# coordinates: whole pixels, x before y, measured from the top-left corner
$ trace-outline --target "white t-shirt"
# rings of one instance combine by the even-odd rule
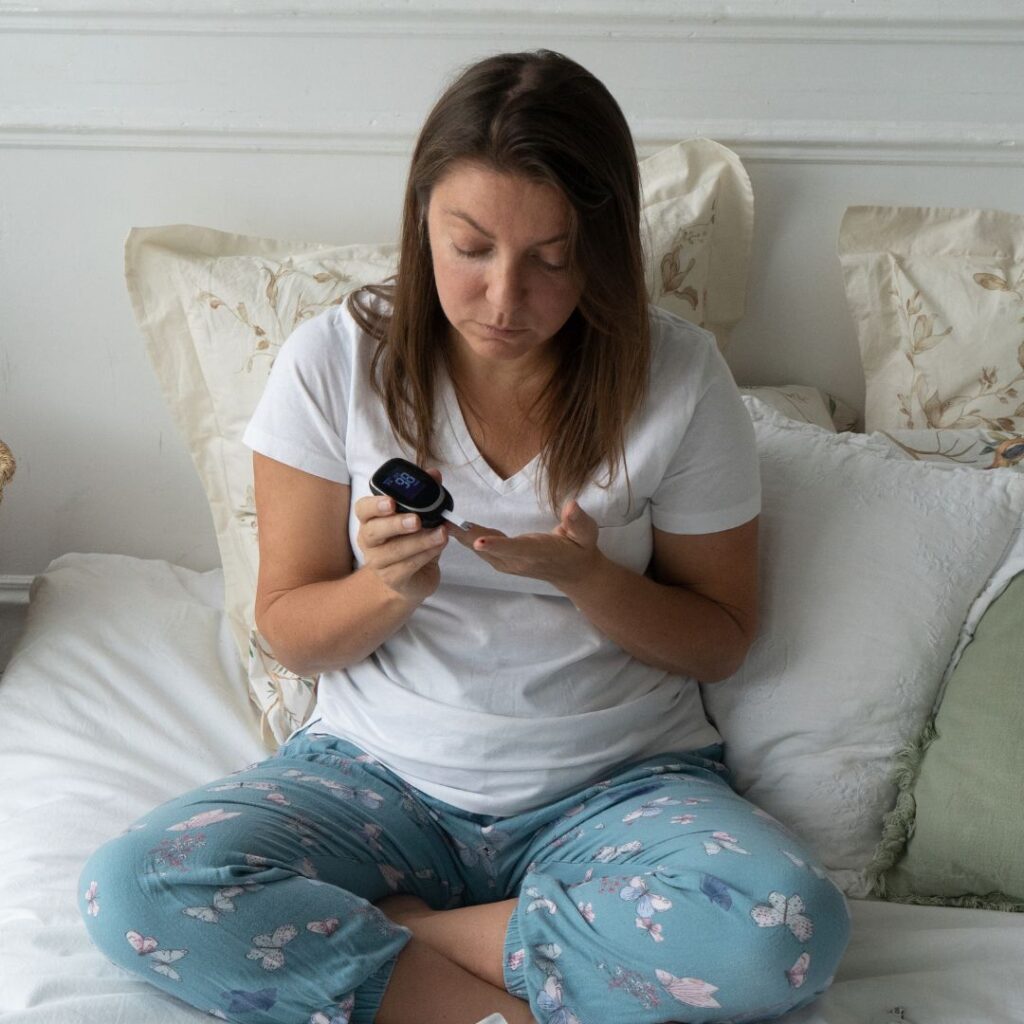
[[[614,765],[659,753],[691,750],[722,739],[704,715],[697,681],[642,663],[595,629],[563,594],[547,582],[500,573],[453,539],[441,554],[441,586],[370,656],[355,665],[321,673],[317,698],[318,730],[344,737],[373,755],[417,789],[470,812],[507,816],[540,806],[604,777]],[[730,529],[751,520],[760,511],[760,479],[752,424],[711,334],[669,313],[651,307],[652,369],[649,396],[627,431],[626,456],[633,502],[629,503],[622,470],[609,490],[590,484],[577,499],[600,526],[599,547],[612,559],[642,574],[651,560],[653,526],[667,532],[700,534]],[[369,493],[369,477],[389,457],[415,457],[395,438],[368,375],[374,344],[342,304],[298,325],[277,355],[263,396],[243,436],[245,445],[273,459],[351,488],[351,505]],[[456,516],[512,534],[550,531],[558,521],[536,489],[539,458],[503,481],[479,454],[467,428],[450,380],[443,374],[435,415],[435,444],[445,486],[453,496]],[[359,522],[351,512],[348,527],[356,563],[364,562],[356,540]]]

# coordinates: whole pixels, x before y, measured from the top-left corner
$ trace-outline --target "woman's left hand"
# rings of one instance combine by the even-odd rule
[[[598,524],[573,500],[563,505],[561,521],[550,533],[531,533],[510,537],[497,530],[473,524],[465,531],[452,530],[450,535],[464,546],[471,549],[498,571],[547,581],[560,588],[575,586],[597,569],[603,556],[597,545]]]

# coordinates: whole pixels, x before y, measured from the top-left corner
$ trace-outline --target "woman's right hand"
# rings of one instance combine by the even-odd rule
[[[387,497],[372,495],[357,500],[353,509],[360,523],[356,539],[367,569],[371,571],[390,589],[410,602],[420,603],[437,589],[440,581],[439,557],[448,541],[447,527],[443,525],[430,531],[422,529],[419,517],[413,514],[396,514],[394,501]],[[427,471],[440,483],[440,473],[436,469]]]

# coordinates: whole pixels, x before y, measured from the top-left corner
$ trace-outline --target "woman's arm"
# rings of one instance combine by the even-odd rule
[[[304,677],[328,669],[345,667],[366,657],[404,623],[420,603],[436,588],[439,578],[437,562],[447,534],[406,526],[389,499],[363,498],[355,506],[361,522],[359,542],[367,564],[353,572],[353,555],[348,533],[350,488],[291,467],[255,452],[253,459],[260,560],[255,610],[255,623],[280,663]]]
[[[741,664],[757,630],[758,578],[758,518],[731,530],[699,535],[672,534],[655,529],[650,578],[609,560],[597,546],[598,526],[574,501],[565,506],[561,523],[549,534],[529,534],[511,538],[475,525],[462,541],[500,571],[546,579],[565,593],[590,623],[639,660],[708,683],[728,678]]]
[[[757,564],[758,522],[756,518],[740,527],[710,534],[682,535],[655,530],[651,579],[600,556],[590,574],[562,589],[593,625],[641,661],[709,683],[727,678],[740,668],[757,630],[758,581]]]

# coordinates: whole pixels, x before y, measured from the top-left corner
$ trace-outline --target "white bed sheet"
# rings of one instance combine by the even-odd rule
[[[222,612],[222,572],[198,573],[166,562],[103,554],[69,554],[55,560],[35,581],[25,629],[0,684],[0,1017],[11,1024],[175,1024],[209,1018],[114,967],[91,944],[78,914],[75,888],[82,863],[96,847],[163,800],[266,756],[227,622]],[[853,940],[832,988],[814,1007],[786,1016],[786,1024],[1017,1024],[1024,1021],[1024,915],[852,901]]]

